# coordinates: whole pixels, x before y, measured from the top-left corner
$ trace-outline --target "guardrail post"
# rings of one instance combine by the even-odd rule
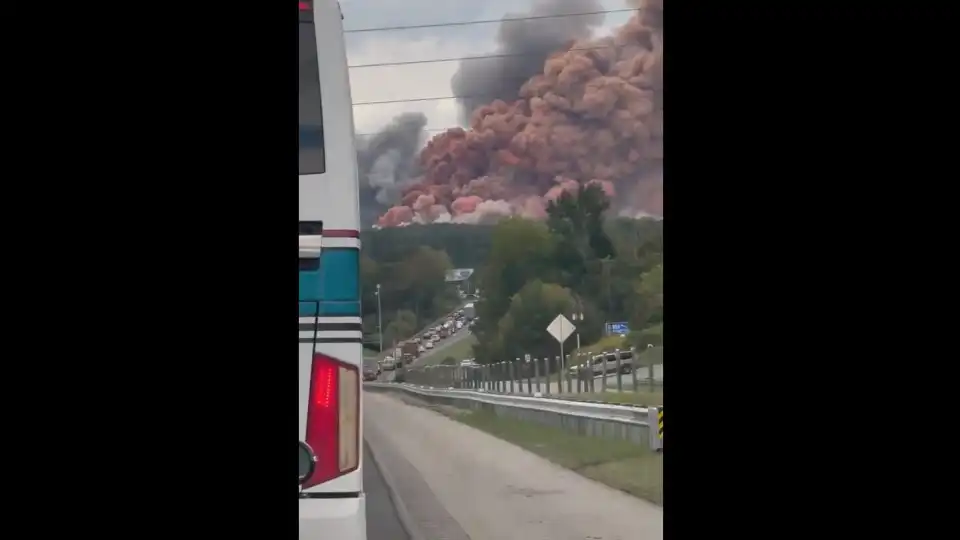
[[[543,356],[543,394],[550,394],[550,356]]]
[[[516,368],[516,363],[520,358],[516,358],[515,360],[509,363],[510,391],[511,394],[515,393],[514,385],[514,381]]]
[[[632,388],[634,392],[638,392],[638,384],[636,372],[639,366],[639,359],[636,353],[635,346],[630,348],[632,368],[631,370]]]
[[[524,371],[526,376],[527,382],[527,393],[531,394],[533,393],[532,386],[532,372],[530,364],[530,359],[525,357],[525,367]]]
[[[555,362],[557,373],[557,381],[558,385],[557,390],[557,395],[563,394],[563,367],[560,356],[555,356]]]
[[[654,366],[651,362],[651,365],[647,367],[648,373],[647,380],[648,378],[648,383],[650,391],[654,390],[655,381],[654,376]]]
[[[618,347],[615,351],[616,359],[617,381],[617,388],[618,392],[622,393],[623,389],[622,384],[622,362],[620,354],[620,350]]]
[[[601,351],[602,359],[602,375],[600,381],[600,392],[605,394],[606,390],[606,380],[608,369],[607,355],[606,351]]]
[[[503,361],[497,363],[497,392],[501,393],[505,393],[505,375],[504,377],[505,370],[505,366]]]
[[[567,355],[566,364],[563,371],[566,379],[567,387],[567,392],[568,394],[572,393],[572,376],[570,372],[572,365],[571,361],[572,357],[571,355]]]
[[[658,451],[662,451],[663,431],[663,407],[647,407],[648,414],[649,438],[651,450]]]
[[[585,385],[589,388],[588,393],[594,393],[594,376],[592,360],[588,355],[585,356],[586,364]]]
[[[534,377],[536,381],[536,392],[540,392],[541,390],[540,372],[539,365],[540,363],[538,358],[533,358],[534,368]]]

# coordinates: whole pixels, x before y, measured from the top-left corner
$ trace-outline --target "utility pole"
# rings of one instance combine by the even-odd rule
[[[383,351],[383,331],[382,327],[381,306],[381,285],[378,283],[376,286],[376,291],[378,310],[377,308],[378,322],[379,350],[381,354]]]

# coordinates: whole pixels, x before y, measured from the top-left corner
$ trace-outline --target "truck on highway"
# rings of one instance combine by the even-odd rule
[[[401,356],[403,365],[408,365],[419,356],[419,347],[417,343],[409,340],[401,345]]]
[[[470,321],[474,319],[476,315],[476,311],[474,303],[467,303],[463,308],[464,318]]]

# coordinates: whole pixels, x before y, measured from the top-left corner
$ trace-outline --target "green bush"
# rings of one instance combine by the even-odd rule
[[[448,356],[441,361],[441,365],[457,365],[457,361],[454,357],[450,356]]]
[[[631,332],[628,339],[631,344],[639,351],[646,349],[651,345],[655,347],[659,347],[663,345],[663,323],[661,323],[642,330]]]

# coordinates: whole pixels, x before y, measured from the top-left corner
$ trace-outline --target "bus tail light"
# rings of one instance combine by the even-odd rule
[[[316,453],[316,467],[313,473],[303,484],[303,488],[308,488],[328,481],[353,471],[359,466],[360,393],[359,386],[359,371],[356,366],[349,365],[322,354],[315,354],[312,361],[310,398],[307,415],[306,442]]]

